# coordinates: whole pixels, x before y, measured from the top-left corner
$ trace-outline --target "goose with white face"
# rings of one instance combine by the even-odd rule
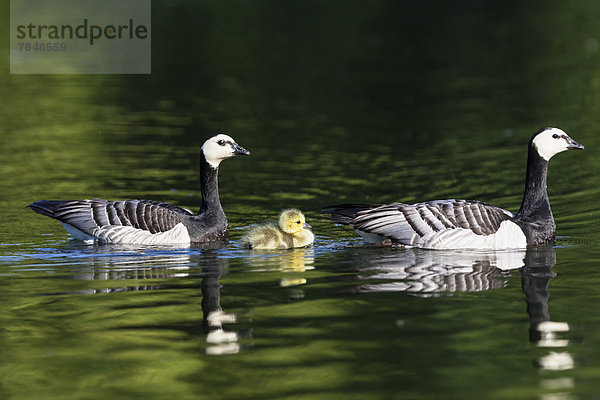
[[[201,149],[201,150],[206,160],[215,170],[223,160],[237,155],[250,155],[250,152],[237,144],[233,138],[225,134],[219,134],[205,141]]]
[[[532,143],[540,156],[547,161],[554,155],[567,150],[583,150],[584,146],[578,143],[571,138],[563,131],[557,128],[546,128],[539,133],[533,138]]]

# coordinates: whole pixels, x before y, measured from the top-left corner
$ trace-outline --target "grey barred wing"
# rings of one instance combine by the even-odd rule
[[[465,200],[440,200],[413,204],[395,203],[360,212],[354,220],[353,227],[358,231],[392,239],[400,243],[412,245],[417,238],[441,232],[457,229],[467,230],[477,235],[490,235],[497,232],[502,222],[513,218],[513,214],[506,210],[482,202]]]
[[[95,207],[94,218],[101,225],[120,225],[127,225],[154,233],[159,233],[166,232],[172,229],[187,216],[192,216],[191,212],[180,207],[169,204],[156,201],[146,200],[130,200],[124,201],[107,202],[104,207],[100,204]]]
[[[93,235],[97,229],[109,226],[117,226],[130,227],[152,233],[160,233],[169,231],[187,217],[193,215],[188,210],[162,202],[146,200],[109,201],[101,199],[91,200],[53,201],[38,201],[29,206],[35,211],[70,225],[88,235]]]

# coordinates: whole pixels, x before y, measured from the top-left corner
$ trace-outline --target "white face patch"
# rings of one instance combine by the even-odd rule
[[[251,154],[237,144],[234,139],[227,135],[223,134],[219,134],[207,140],[203,145],[201,149],[207,161],[213,168],[217,168],[222,160],[240,154]],[[245,152],[247,153],[240,153],[240,149]]]
[[[533,138],[533,143],[539,155],[547,161],[554,155],[564,151],[569,150],[574,142],[565,132],[557,128],[550,128],[541,132]]]

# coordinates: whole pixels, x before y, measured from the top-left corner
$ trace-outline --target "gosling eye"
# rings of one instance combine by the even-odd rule
[[[220,146],[224,146],[225,145],[225,141],[222,139],[220,140],[217,141],[217,142]]]
[[[558,139],[559,137],[559,135],[558,134],[554,134],[551,136],[555,139]]]
[[[298,224],[300,224],[302,222],[298,220],[298,221],[295,222]]]

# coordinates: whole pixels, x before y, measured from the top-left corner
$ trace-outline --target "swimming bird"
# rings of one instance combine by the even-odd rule
[[[200,174],[202,201],[197,216],[188,210],[174,205],[151,200],[106,201],[102,199],[57,201],[41,200],[27,205],[35,212],[58,220],[74,238],[88,241],[92,240],[106,243],[184,245],[222,241],[228,239],[228,221],[220,203],[218,187],[218,169],[222,160],[238,155],[250,155],[249,151],[238,145],[233,138],[224,134],[219,134],[205,141],[200,151]]]
[[[413,204],[395,203],[382,205],[378,204],[346,204],[324,207],[321,212],[330,214],[328,218],[338,223],[351,225],[367,242],[376,244],[437,249],[498,249],[519,248],[553,242],[555,238],[556,228],[547,193],[547,172],[549,159],[558,153],[568,150],[583,150],[584,146],[576,142],[560,129],[547,127],[540,130],[533,135],[529,142],[525,190],[520,208],[516,215],[507,210],[480,201],[468,200],[437,200]]]
[[[310,225],[305,222],[305,218],[302,212],[297,209],[293,208],[282,211],[279,218],[278,225],[274,223],[268,223],[251,227],[249,231],[239,240],[242,247],[258,249],[284,249],[309,246],[314,240],[314,235],[310,229]]]

